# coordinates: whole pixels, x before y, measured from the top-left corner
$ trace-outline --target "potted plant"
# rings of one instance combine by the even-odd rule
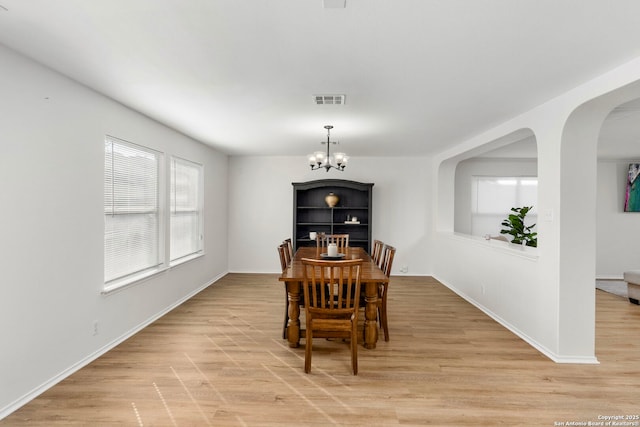
[[[512,214],[509,214],[508,218],[501,223],[502,226],[506,227],[499,232],[502,234],[510,234],[513,238],[510,243],[519,244],[524,244],[527,246],[537,247],[537,232],[532,232],[531,230],[536,224],[528,226],[525,225],[525,218],[528,213],[533,207],[533,206],[518,208],[511,208]]]

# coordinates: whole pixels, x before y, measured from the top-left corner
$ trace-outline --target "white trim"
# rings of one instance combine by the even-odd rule
[[[104,282],[103,287],[103,292],[109,292],[132,283],[142,280],[166,269],[167,265],[165,254],[166,241],[165,230],[162,225],[166,220],[164,209],[166,201],[162,188],[166,187],[165,177],[166,173],[165,166],[165,153],[149,147],[132,142],[108,134],[104,136],[105,150],[105,160],[107,157],[107,145],[110,144],[111,148],[111,158],[113,163],[114,154],[113,149],[117,145],[131,149],[154,157],[157,174],[155,178],[156,192],[156,200],[155,211],[151,210],[147,213],[155,213],[157,220],[156,229],[158,241],[157,246],[153,245],[157,252],[157,256],[156,265],[151,265],[140,271],[129,272]],[[104,213],[105,217],[113,216],[118,214],[115,210],[113,203],[116,197],[112,184],[112,208],[110,214]],[[103,270],[106,277],[107,270],[107,252],[105,246],[103,254]],[[112,169],[111,176],[112,182],[116,174]],[[125,215],[131,215],[133,211],[129,211],[122,213]],[[104,172],[105,180],[107,175],[107,171],[105,168]],[[107,191],[102,194],[106,197]],[[106,237],[106,228],[103,233]]]
[[[169,266],[178,265],[204,253],[204,224],[205,212],[204,214],[205,197],[204,164],[174,155],[168,157],[167,165],[166,188],[167,186],[166,197],[166,207],[167,219],[166,227],[168,246],[165,250],[167,262]],[[173,180],[172,167],[181,162],[183,165],[188,164],[196,167],[198,171],[198,180],[197,184],[198,196],[196,212],[199,213],[199,222],[198,226],[199,236],[199,247],[197,251],[174,259],[171,258],[172,240],[172,236],[171,232],[173,207],[171,205],[171,195],[175,189]]]
[[[617,275],[619,276],[596,276],[596,280],[607,281],[624,281],[624,277],[621,275]]]
[[[0,409],[0,420],[3,419],[63,380],[100,357],[115,347],[160,318],[196,295],[205,289],[214,284],[228,273],[224,272],[216,276],[185,296],[128,331],[119,337],[106,344],[88,356],[80,360],[51,378],[45,382],[3,408]]]
[[[168,270],[169,268],[162,265],[152,269],[148,269],[140,273],[127,276],[104,284],[101,294],[105,295],[109,295],[119,291],[144,282]]]
[[[524,246],[520,245],[493,239],[487,240],[486,238],[478,236],[473,236],[469,234],[450,232],[439,232],[440,237],[449,238],[456,240],[463,241],[506,253],[533,261],[538,261],[539,256],[537,247]]]
[[[596,357],[576,356],[565,356],[559,355],[552,351],[523,332],[513,325],[503,319],[464,293],[454,287],[434,276],[438,281],[462,298],[486,314],[491,318],[522,339],[541,353],[556,363],[587,364],[600,364]]]
[[[196,259],[203,257],[206,253],[202,250],[198,251],[200,252],[195,253],[179,258],[175,260],[170,264],[170,268],[173,268],[189,262]]]

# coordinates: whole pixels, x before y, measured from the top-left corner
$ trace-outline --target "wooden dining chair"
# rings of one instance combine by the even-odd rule
[[[382,251],[384,244],[382,241],[378,240],[374,240],[373,245],[373,247],[371,255],[372,260],[374,261],[376,265],[380,266],[381,264],[382,255]]]
[[[293,259],[294,253],[292,241],[291,237],[286,239],[282,242],[287,245],[288,255],[289,260]]]
[[[349,234],[331,234],[327,236],[327,244],[332,243],[336,243],[337,247],[339,253],[344,253],[345,249],[349,247]]]
[[[389,342],[389,335],[387,315],[387,302],[389,283],[380,283],[378,286],[378,299],[377,304],[379,321],[384,331],[385,341]],[[389,245],[385,245],[382,251],[381,264],[381,269],[389,279],[396,250],[396,248]]]
[[[293,257],[286,241],[286,240],[279,246],[282,246],[284,249],[284,254],[285,260],[287,265],[289,265]]]
[[[314,336],[345,338],[350,339],[351,358],[353,374],[357,375],[358,370],[357,357],[357,331],[362,259],[338,261],[317,260],[303,257],[303,288],[305,307],[306,326],[305,345],[305,372],[309,373],[311,369],[312,349]]]
[[[284,283],[285,297],[285,301],[284,322],[282,336],[285,340],[287,336],[287,326],[289,317],[288,313],[289,305],[287,287],[286,283]],[[277,247],[278,252],[282,271],[286,270],[289,264],[286,259],[286,255],[287,249],[284,243]]]
[[[322,232],[318,232],[316,236],[316,245],[318,249],[325,249],[327,246],[327,238],[326,234]]]

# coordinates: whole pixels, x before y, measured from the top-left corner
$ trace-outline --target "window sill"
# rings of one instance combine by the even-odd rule
[[[189,262],[196,259],[200,258],[204,256],[204,251],[202,251],[197,253],[186,256],[178,259],[171,262],[170,267],[171,268],[176,267]]]
[[[168,269],[164,267],[159,267],[154,269],[145,271],[125,278],[113,281],[106,284],[101,292],[102,295],[109,295],[117,292],[132,286],[146,281],[157,275],[162,273]]]
[[[440,233],[455,240],[462,241],[466,244],[473,244],[512,255],[531,260],[537,261],[539,257],[538,248],[534,247],[524,246],[507,242],[491,239],[489,240],[481,236],[474,236],[462,233]]]
[[[195,254],[189,255],[172,262],[169,267],[160,267],[150,270],[145,271],[135,275],[129,276],[125,278],[113,281],[106,284],[101,292],[102,295],[110,295],[138,284],[146,281],[168,270],[179,266],[204,256],[204,252],[200,252]]]

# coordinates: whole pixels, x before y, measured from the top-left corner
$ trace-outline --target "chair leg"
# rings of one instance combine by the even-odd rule
[[[310,373],[311,369],[312,346],[312,333],[311,328],[307,327],[305,339],[306,343],[305,344],[305,373]]]
[[[282,336],[283,339],[287,339],[287,329],[288,321],[289,317],[288,312],[289,307],[288,294],[286,287],[286,283],[285,285],[285,304],[284,319],[284,323],[283,327]]]
[[[385,289],[383,284],[379,284],[378,286],[378,290],[377,311],[377,319],[380,328],[383,328],[382,307],[382,304],[383,298],[385,294]]]
[[[350,346],[351,346],[351,354],[353,374],[357,375],[358,371],[357,350],[357,325],[354,321],[353,329],[352,330]]]
[[[384,331],[385,341],[388,342],[389,340],[389,333],[387,319],[387,290],[385,285],[382,300],[382,304],[380,312],[380,317],[382,325]]]

